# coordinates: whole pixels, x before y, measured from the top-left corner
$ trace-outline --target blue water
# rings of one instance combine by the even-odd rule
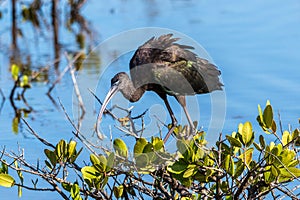
[[[103,99],[110,86],[110,78],[118,71],[128,71],[128,63],[132,53],[120,54],[132,45],[132,50],[145,41],[153,33],[149,32],[144,36],[134,38],[141,43],[136,45],[130,40],[105,47],[101,46],[105,42],[129,30],[139,28],[152,27],[165,28],[186,36],[185,42],[190,38],[205,48],[209,56],[222,72],[222,78],[225,88],[222,99],[226,109],[226,114],[221,131],[225,134],[229,134],[237,128],[238,123],[248,121],[252,122],[257,133],[262,133],[256,122],[257,110],[257,104],[264,106],[267,100],[270,100],[275,112],[275,120],[279,111],[283,126],[286,130],[289,124],[293,127],[299,127],[298,118],[300,118],[300,53],[300,2],[296,0],[280,1],[200,1],[193,0],[187,1],[180,0],[166,1],[151,0],[141,1],[137,0],[129,1],[116,0],[107,2],[94,0],[87,3],[83,8],[82,13],[92,27],[95,34],[94,47],[102,57],[100,63],[83,69],[78,74],[78,79],[88,112],[83,120],[82,131],[96,143],[96,138],[91,136],[96,117],[95,111],[99,108],[86,88],[97,91],[98,96]],[[0,21],[4,26],[0,26],[0,87],[6,96],[6,100],[0,114],[0,146],[17,151],[18,145],[25,150],[28,161],[34,163],[41,156],[44,148],[27,130],[26,124],[20,123],[18,134],[13,133],[11,126],[14,112],[8,100],[9,94],[13,84],[9,71],[9,62],[8,55],[11,38],[8,29],[10,16],[4,15],[10,11],[10,3],[5,1],[1,6],[4,17]],[[35,83],[26,93],[26,98],[33,110],[26,119],[36,132],[51,142],[56,143],[62,138],[69,140],[72,136],[72,128],[61,109],[57,109],[45,94],[50,84],[45,83]],[[24,30],[28,30],[28,40],[22,39],[22,50],[32,52],[34,61],[42,63],[49,63],[53,57],[52,48],[49,38],[40,37],[39,33],[33,31],[30,25],[23,23]],[[138,103],[128,104],[120,95],[113,101],[126,107],[134,105],[133,115],[137,115],[150,108],[149,114],[145,116],[146,123],[151,124],[154,115],[158,112],[167,124],[169,119],[167,113],[163,112],[165,108],[160,99],[153,93],[149,92]],[[77,119],[77,103],[73,99],[73,85],[68,74],[55,89],[52,94],[55,100],[60,99],[70,115]],[[211,117],[210,95],[200,95],[196,98],[189,98],[191,115],[196,121],[199,113],[194,111],[193,102],[199,103],[200,113],[200,124],[204,130],[208,130]],[[22,199],[42,198],[47,199],[60,199],[58,195],[54,193],[33,192],[24,190]],[[64,30],[61,34],[61,41],[70,49],[76,49],[73,38],[69,32]],[[8,189],[0,187],[1,199],[17,199],[17,188]],[[109,125],[113,121],[108,117],[104,117],[101,127],[109,138]],[[181,116],[181,111],[175,101],[171,99],[171,104],[177,116]],[[120,133],[112,126],[112,131],[119,137]],[[61,62],[60,70],[64,69],[66,62]],[[51,75],[50,80],[55,80],[55,75]],[[20,103],[18,107],[27,107]],[[122,115],[122,111],[115,114]],[[183,123],[187,123],[183,116]],[[40,38],[38,42],[33,39]]]

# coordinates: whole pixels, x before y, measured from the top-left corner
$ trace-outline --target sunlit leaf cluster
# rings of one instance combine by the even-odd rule
[[[30,81],[28,75],[21,73],[21,71],[20,67],[16,64],[12,64],[11,67],[11,72],[12,78],[19,84],[17,85],[23,88],[28,88],[32,87],[30,85]]]
[[[52,170],[55,169],[55,168],[57,164],[68,163],[73,163],[79,155],[82,150],[82,147],[77,153],[76,148],[76,142],[71,140],[68,144],[65,140],[60,140],[58,144],[56,146],[54,150],[45,149],[44,152],[48,159],[49,160],[45,160],[45,163],[48,168]]]

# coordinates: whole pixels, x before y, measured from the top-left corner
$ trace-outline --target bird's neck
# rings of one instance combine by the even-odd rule
[[[124,86],[126,87],[120,90],[124,97],[130,101],[131,102],[135,102],[139,100],[142,96],[144,94],[145,90],[143,87],[138,87],[136,88],[131,81],[129,82]]]

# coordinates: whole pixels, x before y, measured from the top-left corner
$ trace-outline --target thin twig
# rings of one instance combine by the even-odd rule
[[[283,133],[283,128],[281,118],[280,112],[278,112],[279,124],[280,129],[281,133],[282,135]]]
[[[53,82],[52,86],[48,89],[47,93],[49,96],[52,90],[53,90],[57,83],[59,83],[65,74],[69,69],[69,66],[67,65],[59,76],[60,77],[56,77],[58,78]],[[73,64],[81,55],[81,53],[78,53],[78,55],[77,53],[73,59]],[[61,61],[59,60],[61,59],[56,59],[54,63]]]
[[[132,137],[139,138],[135,133],[128,130],[122,129],[121,127],[117,126],[114,127],[116,128],[123,132],[127,135],[134,136]]]
[[[140,118],[141,118],[146,114],[149,109],[146,109],[143,113],[137,116],[133,117],[130,118],[134,120]]]
[[[299,198],[292,193],[294,192],[290,191],[290,190],[282,185],[278,186],[273,186],[275,187],[277,187],[275,188],[282,192],[290,198],[294,200],[298,200]],[[285,189],[284,191],[283,186]]]
[[[69,69],[69,68],[67,65],[62,72],[53,83],[49,89],[48,89],[47,93],[49,96],[52,90],[53,90],[57,83],[59,83],[65,74]]]
[[[118,120],[118,117],[112,113],[109,109],[105,109],[104,112],[104,113],[108,113],[110,115],[115,119]],[[101,101],[92,90],[88,89],[89,91],[96,99],[100,104],[101,106],[103,103]]]
[[[60,100],[61,99],[57,99],[59,100],[59,103],[64,113],[68,120],[76,131],[76,134],[73,130],[72,132],[76,138],[78,138],[92,153],[96,153],[95,152],[87,143],[88,142],[85,138],[81,133],[74,123],[69,116],[65,109],[65,108]]]
[[[77,53],[75,57],[71,60],[68,56],[66,52],[64,54],[68,61],[68,65],[69,71],[71,75],[75,91],[75,93],[77,97],[79,104],[80,107],[82,111],[82,115],[84,115],[85,111],[85,107],[81,96],[80,92],[75,75],[75,70],[73,66],[73,63],[79,58],[82,53]]]
[[[22,120],[28,128],[33,135],[40,141],[47,146],[49,146],[55,149],[55,146],[49,142],[42,138],[35,132],[24,118],[21,118]]]
[[[15,186],[18,186],[28,190],[41,191],[57,191],[53,188],[40,188],[27,186],[23,184],[15,183]]]

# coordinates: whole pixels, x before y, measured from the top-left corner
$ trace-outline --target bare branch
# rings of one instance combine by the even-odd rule
[[[77,97],[79,104],[80,107],[82,111],[82,115],[84,115],[85,111],[84,103],[83,102],[80,92],[75,75],[75,68],[74,70],[73,64],[82,54],[81,52],[77,53],[75,57],[71,60],[70,59],[67,54],[66,51],[64,54],[68,61],[68,65],[69,71],[71,75],[75,91],[75,93]]]
[[[21,118],[22,120],[26,125],[30,131],[31,133],[32,134],[40,141],[47,146],[49,146],[55,149],[55,146],[49,142],[39,136],[31,127],[24,118]]]

